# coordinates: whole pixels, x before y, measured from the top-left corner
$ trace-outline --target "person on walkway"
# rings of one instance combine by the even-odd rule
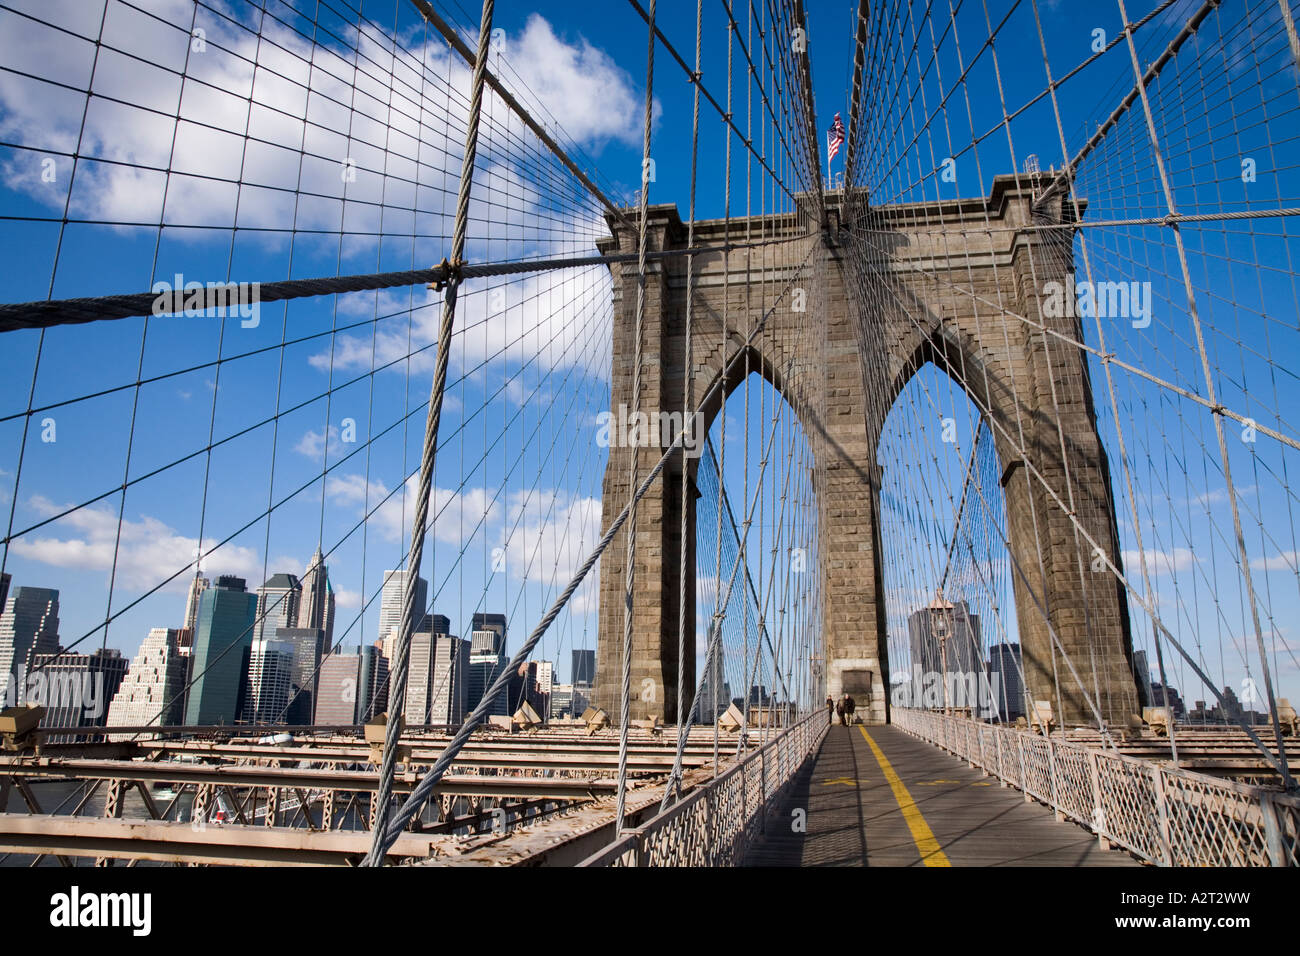
[[[847,716],[847,722],[852,725],[853,722],[853,717],[856,705],[854,698],[851,695],[845,694],[845,709]]]
[[[846,715],[843,700],[840,701],[835,704],[835,712],[839,717],[842,726],[847,726]]]
[[[828,694],[826,701],[826,705],[828,716],[828,725],[833,725],[834,721],[834,711],[835,707],[833,697]]]

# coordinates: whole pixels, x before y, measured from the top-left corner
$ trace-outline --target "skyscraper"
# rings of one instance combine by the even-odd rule
[[[573,649],[572,654],[572,667],[571,682],[576,685],[593,685],[596,667],[596,654],[594,650],[586,649]]]
[[[994,645],[989,648],[989,683],[997,716],[1002,722],[1014,722],[1017,717],[1025,716],[1024,685],[1021,676],[1021,649],[1019,644],[1006,643]]]
[[[724,673],[724,650],[719,642],[711,664],[704,673],[698,696],[697,703],[692,718],[695,723],[713,724],[731,703],[731,690]]]
[[[207,589],[201,595],[191,658],[191,683],[186,706],[185,721],[187,725],[233,724],[241,712],[244,683],[257,609],[257,596],[247,592],[244,579],[233,576],[220,576],[213,587]]]
[[[350,725],[356,723],[357,704],[359,695],[361,654],[349,652],[341,652],[327,656],[321,665],[318,684],[318,694],[315,707],[315,722],[319,725]]]
[[[508,662],[505,652],[505,620],[503,615],[489,615],[475,614],[473,620],[475,628],[471,638],[467,703],[467,711],[473,711],[479,704],[487,691]],[[488,715],[507,715],[511,713],[510,695],[507,691],[497,696]]]
[[[335,595],[328,576],[328,566],[324,564],[323,553],[318,545],[301,580],[302,592],[297,625],[304,628],[317,628],[324,631],[328,646],[332,648],[335,607]]]
[[[346,725],[363,723],[386,710],[387,661],[374,645],[363,645],[353,650],[332,654],[325,658],[320,668],[315,718],[317,725]]]
[[[1137,687],[1140,706],[1153,706],[1153,702],[1149,700],[1151,683],[1152,682],[1146,650],[1134,650],[1132,657],[1132,664]],[[1161,705],[1157,701],[1154,705]]]
[[[33,655],[58,652],[59,606],[59,594],[58,590],[32,587],[17,587],[0,614],[0,688],[7,687],[11,679],[18,680],[17,668],[28,669]],[[21,692],[22,688],[15,686],[15,692]]]
[[[405,591],[409,572],[402,570],[389,570],[384,572],[380,612],[380,628],[379,635],[381,639],[388,637],[394,629],[400,629],[404,607]],[[417,576],[414,613],[417,631],[427,606],[427,580]]]
[[[288,705],[294,658],[294,645],[286,641],[254,640],[250,649],[246,685],[242,701],[241,720],[254,724],[285,723],[284,714]]]
[[[184,688],[186,677],[186,659],[180,654],[179,643],[180,629],[153,628],[140,647],[109,706],[107,724],[113,726],[175,725],[180,723],[184,715]],[[131,739],[133,735],[110,735],[110,739]]]
[[[356,706],[356,723],[363,723],[388,710],[389,663],[377,647],[364,645],[358,648],[358,655],[361,659]]]
[[[413,635],[410,652],[404,716],[408,725],[423,724],[447,725],[460,723],[464,718],[467,699],[467,681],[469,666],[469,642],[445,633],[422,631]]]
[[[89,654],[67,653],[41,653],[32,655],[31,666],[43,676],[35,688],[38,696],[35,700],[29,696],[29,702],[43,705],[47,709],[40,723],[44,727],[73,727],[96,728],[105,726],[110,701],[117,692],[127,670],[128,663],[116,648],[100,648]],[[46,739],[50,743],[66,743],[99,739],[95,734],[54,734]]]
[[[912,670],[912,684],[909,699],[912,706],[942,706],[965,707],[978,707],[986,703],[978,697],[980,681],[986,677],[979,616],[971,613],[967,601],[950,602],[938,594],[931,602],[908,617],[909,646]],[[948,688],[948,697],[944,697],[944,688]]]
[[[448,725],[459,725],[467,715],[470,642],[453,635],[440,633],[435,635],[436,642],[431,694],[430,723]]]
[[[189,629],[192,636],[197,624],[198,609],[201,595],[210,585],[209,579],[197,573],[191,583],[187,598],[186,614],[184,627]]]
[[[403,708],[404,719],[407,726],[427,724],[430,704],[430,694],[434,655],[434,634],[422,630],[413,633],[409,647],[408,672]]]
[[[275,640],[292,645],[293,659],[290,693],[290,703],[284,722],[291,725],[307,725],[313,723],[314,705],[319,677],[318,668],[329,649],[324,629],[311,627],[280,627],[275,630]]]
[[[276,573],[257,590],[256,625],[254,631],[254,640],[273,640],[279,628],[294,628],[298,627],[299,606],[302,595],[302,584],[294,574]]]

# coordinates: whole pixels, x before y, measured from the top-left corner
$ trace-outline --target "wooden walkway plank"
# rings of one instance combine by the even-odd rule
[[[1140,866],[1126,852],[1101,850],[1094,834],[1072,823],[1057,821],[1050,810],[1037,803],[1026,803],[1021,792],[1005,787],[942,750],[888,726],[833,727],[793,783],[784,805],[774,813],[765,838],[752,848],[745,861],[749,866]],[[807,828],[803,833],[793,828],[801,817]]]

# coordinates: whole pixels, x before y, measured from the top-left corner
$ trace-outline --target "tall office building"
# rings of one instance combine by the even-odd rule
[[[291,725],[307,725],[313,723],[314,705],[319,677],[318,666],[329,650],[325,630],[313,627],[281,627],[276,630],[274,640],[292,645],[293,661],[290,692],[290,703],[284,722]]]
[[[1132,662],[1138,693],[1140,706],[1153,706],[1153,702],[1149,699],[1152,680],[1146,650],[1135,650],[1132,656]]]
[[[298,627],[299,605],[302,594],[301,582],[294,574],[276,573],[257,590],[256,626],[254,632],[254,641],[274,640],[278,628],[294,628]]]
[[[254,640],[250,649],[248,669],[240,717],[244,722],[254,724],[269,724],[286,723],[284,715],[288,706],[293,673],[294,645],[288,641]]]
[[[592,685],[594,682],[596,666],[596,651],[588,649],[574,649],[571,656],[572,664],[571,682],[576,685]]]
[[[1024,685],[1021,676],[1021,649],[1019,644],[1007,643],[994,645],[989,648],[989,684],[997,717],[1004,722],[1014,722],[1018,717],[1025,716]],[[994,712],[980,716],[994,717]]]
[[[318,692],[314,722],[319,725],[348,725],[365,723],[376,715],[386,711],[388,669],[386,660],[374,645],[363,645],[357,648],[332,654],[325,658],[319,670]]]
[[[951,602],[938,595],[928,605],[908,616],[908,625],[912,683],[910,699],[912,706],[943,706],[943,686],[962,690],[960,701],[950,692],[947,703],[955,707],[977,707],[985,702],[978,700],[967,700],[969,689],[974,688],[978,693],[979,682],[986,674],[983,658],[979,615],[971,614],[966,600]],[[937,691],[938,695],[934,700],[930,699]]]
[[[41,727],[101,728],[105,726],[110,702],[117,692],[127,672],[128,663],[116,648],[100,648],[89,654],[69,653],[40,653],[32,656],[31,666],[44,676],[35,687],[36,697],[29,695],[28,702],[42,705],[47,709],[41,720]],[[98,740],[100,735],[85,733],[53,734],[46,739],[50,743],[66,743]]]
[[[389,570],[384,572],[380,612],[380,626],[379,635],[381,639],[389,636],[394,629],[400,629],[404,607],[405,593],[409,572],[404,570]],[[414,611],[417,626],[414,630],[419,630],[427,605],[427,581],[417,575]]]
[[[325,658],[320,667],[317,698],[315,705],[315,723],[322,726],[355,724],[359,694],[362,657],[359,653],[341,651]]]
[[[500,638],[501,648],[504,652],[507,627],[507,620],[505,615],[497,613],[475,613],[472,617],[472,631],[489,630],[495,632]]]
[[[537,662],[536,676],[537,690],[547,711],[542,713],[545,717],[549,712],[550,698],[555,680],[555,670],[554,663],[549,661]]]
[[[0,612],[3,612],[6,605],[11,581],[11,576],[8,572],[0,573]]]
[[[408,723],[426,723],[436,725],[458,725],[465,719],[468,694],[467,684],[470,656],[470,642],[450,634],[426,632],[413,636],[407,692],[406,717]]]
[[[233,576],[220,576],[216,583],[201,594],[191,657],[191,680],[184,721],[188,725],[233,724],[240,714],[257,606],[257,596],[247,591],[244,579]]]
[[[180,724],[184,716],[184,689],[186,678],[186,658],[181,655],[179,645],[180,629],[153,628],[142,643],[109,707],[107,726],[164,726]],[[133,735],[110,735],[110,739],[129,740]]]
[[[188,594],[184,627],[189,629],[191,636],[196,628],[199,604],[202,593],[210,587],[210,580],[200,574],[196,574],[195,578],[192,580]]]
[[[24,674],[29,670],[32,658],[38,654],[54,653],[58,651],[59,607],[59,590],[33,587],[17,587],[0,614],[0,689],[7,687],[11,679],[21,684],[17,669],[22,668]],[[20,693],[25,689],[15,684],[15,692]]]
[[[692,719],[695,723],[713,724],[731,704],[731,691],[729,683],[725,680],[723,647],[719,646],[716,651],[711,664],[704,673]]]
[[[466,707],[471,711],[478,707],[485,694],[509,662],[505,652],[505,623],[503,615],[485,615],[475,614],[473,619],[475,626],[470,646],[468,690]],[[509,715],[517,704],[515,688],[509,687],[495,699],[488,715]]]
[[[324,564],[323,553],[318,545],[301,579],[301,600],[298,616],[297,626],[305,628],[315,628],[323,630],[328,644],[332,648],[335,611],[335,595],[328,576],[328,566]]]
[[[427,631],[418,631],[412,635],[409,651],[407,679],[403,704],[403,716],[407,726],[422,725],[429,722],[430,697],[435,647],[435,636]]]
[[[358,650],[358,656],[362,659],[359,675],[356,714],[356,722],[363,723],[378,715],[388,711],[389,677],[390,672],[388,659],[384,657],[378,648],[370,645],[363,645]]]

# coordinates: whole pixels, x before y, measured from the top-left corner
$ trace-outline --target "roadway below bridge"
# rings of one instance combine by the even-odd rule
[[[767,834],[748,852],[745,863],[750,866],[1140,866],[1127,852],[1102,849],[1096,836],[1074,823],[1058,821],[1051,810],[1031,801],[935,746],[920,741],[891,726],[832,726],[819,748],[793,782],[787,800],[769,819]],[[796,832],[795,822],[803,820],[804,832]]]

